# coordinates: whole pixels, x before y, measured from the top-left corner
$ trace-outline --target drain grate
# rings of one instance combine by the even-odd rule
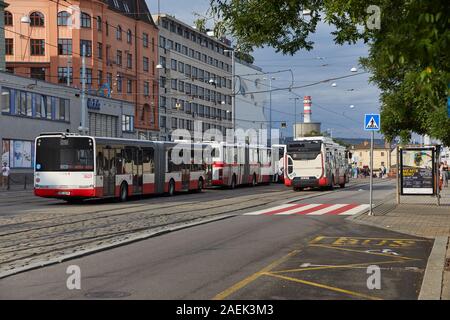
[[[446,271],[450,271],[450,258],[447,258],[445,262],[445,269]]]

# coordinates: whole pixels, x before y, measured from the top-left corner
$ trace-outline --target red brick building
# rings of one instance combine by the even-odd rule
[[[55,83],[68,84],[67,76],[70,72],[70,85],[81,89],[81,61],[82,47],[86,46],[86,71],[87,87],[91,93],[105,94],[117,99],[130,101],[135,104],[136,110],[134,122],[136,131],[141,137],[151,138],[157,136],[159,130],[158,123],[158,72],[156,68],[158,53],[158,29],[151,16],[149,9],[144,0],[11,0],[5,14],[6,64],[8,70],[16,74],[41,79]]]

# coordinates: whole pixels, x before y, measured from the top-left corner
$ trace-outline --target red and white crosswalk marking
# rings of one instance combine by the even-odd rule
[[[246,213],[243,215],[354,215],[366,210],[369,208],[369,204],[285,204],[279,206],[257,211],[253,212]]]

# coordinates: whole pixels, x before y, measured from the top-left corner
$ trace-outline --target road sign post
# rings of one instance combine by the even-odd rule
[[[380,131],[380,114],[366,114],[364,121],[364,131],[371,131],[371,136],[370,159],[370,165],[369,196],[370,208],[369,215],[372,216],[373,214],[373,171],[374,173],[373,167],[374,139],[374,135],[375,131]]]

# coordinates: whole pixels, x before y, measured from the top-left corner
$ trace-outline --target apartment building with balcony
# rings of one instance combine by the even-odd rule
[[[225,134],[227,128],[232,128],[232,65],[231,52],[227,51],[231,49],[230,44],[210,36],[167,14],[160,14],[152,16],[159,28],[159,72],[160,98],[159,102],[160,124],[161,131],[160,136],[161,140],[177,139],[177,137],[172,137],[171,132],[176,129],[184,129],[189,130],[193,136],[193,129],[204,132],[209,129],[217,129]],[[193,128],[195,124],[202,126],[197,129]]]
[[[82,51],[85,47],[86,73],[86,81],[89,94],[101,95],[134,103],[135,109],[134,127],[139,137],[146,139],[156,138],[159,131],[158,116],[158,72],[156,68],[157,61],[158,29],[153,20],[145,0],[15,0],[9,2],[9,6],[5,12],[6,66],[8,71],[17,74],[81,89],[82,65]]]

